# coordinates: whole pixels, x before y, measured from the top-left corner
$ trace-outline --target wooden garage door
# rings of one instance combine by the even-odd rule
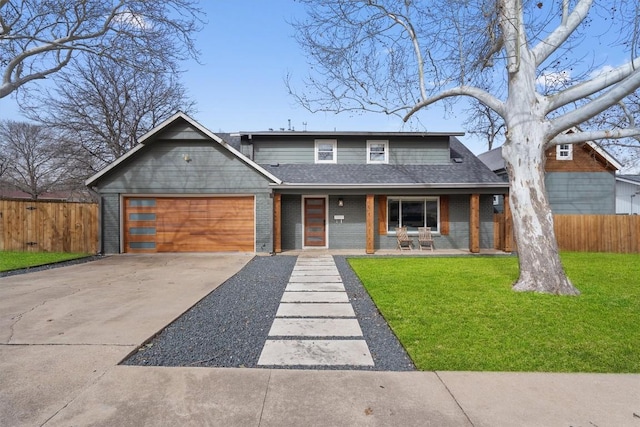
[[[174,198],[125,197],[125,252],[181,252],[254,251],[254,199],[251,195],[246,197]]]

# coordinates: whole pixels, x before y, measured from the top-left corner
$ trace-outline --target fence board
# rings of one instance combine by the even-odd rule
[[[84,203],[56,201],[8,200],[0,200],[0,250],[97,253],[98,249],[98,205],[94,203]]]
[[[640,216],[636,215],[554,215],[554,229],[560,250],[586,252],[640,253]],[[505,219],[504,214],[494,214],[494,245],[496,249],[503,249],[505,244],[504,237],[504,227]]]

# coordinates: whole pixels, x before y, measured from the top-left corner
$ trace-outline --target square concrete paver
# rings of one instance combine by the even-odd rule
[[[349,365],[354,366],[373,366],[374,363],[365,340],[267,340],[257,365],[269,366],[273,365],[282,366],[293,366],[300,365],[309,366],[318,365],[341,366]]]
[[[348,295],[344,292],[318,292],[296,291],[293,292],[289,291],[285,291],[281,300],[282,303],[304,302],[315,303],[342,303],[349,302]]]
[[[290,282],[301,283],[342,283],[342,278],[338,275],[318,275],[312,274],[314,275],[305,275],[293,276],[290,278]]]
[[[311,337],[320,337],[361,336],[363,335],[357,319],[301,319],[275,318],[268,336],[288,336]]]
[[[306,283],[290,282],[286,287],[285,291],[309,291],[324,292],[328,291],[337,292],[344,292],[345,290],[343,283],[339,282],[331,283],[322,282],[316,283]]]
[[[308,276],[331,276],[340,277],[339,272],[335,269],[328,269],[325,267],[321,267],[323,268],[305,269],[306,270],[294,269],[292,272],[291,277]]]
[[[277,317],[355,317],[355,313],[350,303],[281,303],[276,314]]]

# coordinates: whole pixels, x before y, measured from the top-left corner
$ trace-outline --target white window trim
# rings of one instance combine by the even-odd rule
[[[387,199],[387,222],[386,226],[388,235],[396,235],[395,230],[390,230],[389,225],[390,214],[389,213],[389,204],[392,200],[407,201],[414,201],[418,200],[423,201],[431,201],[435,200],[437,208],[437,231],[432,231],[434,235],[440,235],[441,225],[440,198],[440,196],[425,196],[421,197],[411,196],[407,197],[401,196],[389,196]],[[408,235],[418,235],[417,231],[408,231]]]
[[[560,144],[556,146],[556,160],[572,160],[573,156],[573,144]],[[569,148],[561,148],[565,146]]]
[[[315,163],[320,164],[318,163],[331,164],[337,164],[337,140],[333,139],[319,139],[315,140],[314,149],[314,153]],[[331,144],[333,148],[333,156],[332,160],[319,160],[318,151],[320,144]]]
[[[367,140],[367,164],[388,164],[389,160],[389,144],[388,140]],[[377,145],[382,144],[384,145],[384,160],[378,161],[371,160],[371,146],[375,144]]]

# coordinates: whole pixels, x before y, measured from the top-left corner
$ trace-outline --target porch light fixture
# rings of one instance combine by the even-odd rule
[[[339,198],[338,201],[338,207],[343,207],[344,205],[344,203],[343,198]]]

